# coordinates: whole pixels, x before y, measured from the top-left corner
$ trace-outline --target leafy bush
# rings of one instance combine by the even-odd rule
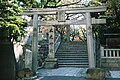
[[[11,1],[5,0],[7,1],[0,1],[0,33],[5,30],[7,30],[9,34],[9,36],[8,34],[10,41],[12,38],[13,42],[15,39],[15,41],[19,41],[21,36],[23,36],[25,32],[24,29],[25,26],[26,28],[27,23],[22,19],[17,16],[18,14],[18,13],[22,12],[22,11],[21,7],[20,9],[16,1]]]

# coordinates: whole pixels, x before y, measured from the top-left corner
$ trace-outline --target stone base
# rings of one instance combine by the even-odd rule
[[[46,61],[44,67],[44,68],[49,69],[58,68],[58,63],[56,58],[50,59],[47,58],[45,61]]]
[[[105,78],[105,71],[103,69],[97,68],[90,68],[92,69],[88,69],[86,73],[86,77],[87,79],[96,80],[104,80]]]
[[[120,70],[120,58],[113,58],[115,59],[111,58],[103,58],[101,61],[101,67],[106,69],[113,70]]]
[[[18,78],[25,78],[26,77],[27,78],[33,76],[33,72],[28,68],[26,68],[17,72],[19,73],[17,74]]]

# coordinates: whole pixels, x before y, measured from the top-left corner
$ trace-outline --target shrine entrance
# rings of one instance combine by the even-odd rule
[[[46,60],[46,64],[51,66],[49,67],[52,68],[52,66],[56,65],[57,61],[57,59],[55,57],[54,42],[55,44],[54,37],[54,27],[52,26],[59,25],[68,25],[68,32],[69,30],[69,25],[86,25],[87,37],[87,42],[88,56],[89,64],[89,68],[94,68],[95,66],[95,59],[93,43],[92,26],[92,24],[102,24],[106,23],[106,20],[104,19],[99,19],[91,18],[91,17],[90,13],[93,12],[99,12],[107,10],[105,6],[100,6],[98,7],[92,7],[76,8],[55,8],[41,9],[37,8],[25,9],[23,13],[20,14],[23,15],[33,15],[33,20],[32,20],[29,22],[28,23],[33,26],[33,38],[32,47],[33,57],[32,55],[33,62],[32,66],[33,66],[32,68],[35,73],[37,70],[37,62],[38,46],[38,28],[43,25],[49,27],[49,52],[48,56]],[[68,15],[74,15],[77,14],[83,14],[84,16],[84,18],[80,20],[68,20],[70,19],[66,20],[65,17]],[[39,20],[41,15],[46,15],[51,17],[55,17],[57,19],[55,20]],[[68,34],[69,35],[69,31]],[[69,38],[69,36],[67,37]]]

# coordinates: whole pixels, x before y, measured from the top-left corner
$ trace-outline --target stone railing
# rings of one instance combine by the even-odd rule
[[[120,66],[119,68],[120,62],[120,49],[104,49],[104,47],[101,47],[101,59],[100,63],[101,61],[101,66],[102,68],[106,68],[112,70],[120,70]]]
[[[101,47],[101,58],[120,58],[120,49],[104,49],[104,47]]]
[[[61,42],[61,40],[60,33],[55,40],[54,47],[55,52],[54,50],[55,54]]]

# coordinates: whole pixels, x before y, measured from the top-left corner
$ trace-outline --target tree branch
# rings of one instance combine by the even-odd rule
[[[72,3],[61,5],[56,6],[58,7],[67,6],[76,4],[82,1],[80,0],[79,1]]]
[[[72,3],[62,5],[52,6],[45,6],[49,8],[54,8],[66,6],[73,5],[78,3],[82,1],[80,0],[79,1]]]

